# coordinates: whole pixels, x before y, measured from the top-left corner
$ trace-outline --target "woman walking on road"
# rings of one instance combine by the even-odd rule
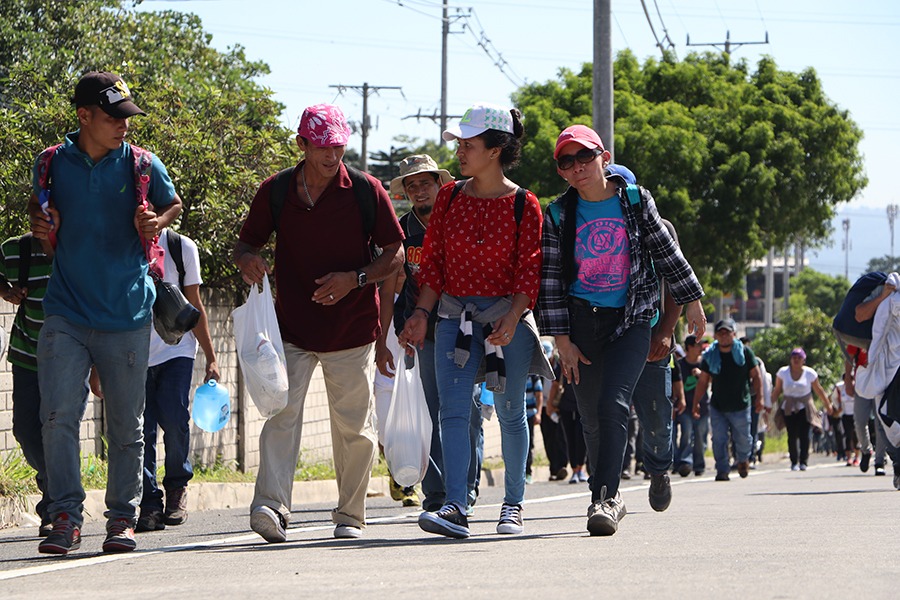
[[[790,364],[779,369],[776,375],[775,385],[772,394],[772,406],[776,405],[779,397],[784,396],[784,400],[779,409],[784,414],[784,422],[788,432],[788,446],[792,471],[805,471],[808,463],[810,424],[821,429],[822,424],[819,418],[812,396],[813,391],[822,401],[828,415],[832,413],[832,405],[820,383],[816,371],[805,365],[806,354],[802,347],[793,349],[790,355]]]
[[[437,309],[439,318],[435,335],[435,366],[439,392],[441,433],[446,491],[445,505],[438,511],[421,513],[418,523],[427,532],[463,539],[470,535],[466,516],[467,486],[470,450],[469,423],[474,383],[483,378],[493,393],[502,436],[502,453],[505,466],[505,496],[496,530],[501,534],[520,534],[524,530],[522,508],[525,486],[525,466],[529,443],[525,407],[525,386],[529,373],[552,378],[552,373],[543,353],[531,311],[539,290],[541,259],[541,208],[535,195],[508,179],[503,172],[518,161],[524,129],[519,111],[481,103],[469,109],[458,124],[443,133],[445,141],[458,140],[456,154],[464,180],[441,187],[424,240],[421,277],[423,283],[419,299],[400,336],[400,345],[422,346],[430,313]]]

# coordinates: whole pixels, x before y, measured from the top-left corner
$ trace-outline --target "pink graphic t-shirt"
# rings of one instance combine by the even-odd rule
[[[629,244],[624,218],[618,196],[614,196],[606,200],[598,202],[586,201],[579,197],[577,208],[575,258],[579,274],[570,289],[570,294],[588,301],[595,306],[618,308],[625,305],[628,291],[630,264]]]

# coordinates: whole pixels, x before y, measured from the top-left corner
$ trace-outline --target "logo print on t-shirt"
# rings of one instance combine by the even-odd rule
[[[575,257],[580,265],[578,278],[581,284],[587,291],[598,292],[615,292],[626,288],[630,267],[630,259],[628,251],[628,241],[623,219],[601,218],[587,223],[577,230]]]

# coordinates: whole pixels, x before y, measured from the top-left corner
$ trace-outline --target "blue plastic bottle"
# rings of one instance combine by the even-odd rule
[[[213,433],[222,429],[230,418],[230,400],[228,392],[223,386],[219,386],[214,378],[199,386],[195,391],[192,412],[192,418],[195,424],[205,431]]]

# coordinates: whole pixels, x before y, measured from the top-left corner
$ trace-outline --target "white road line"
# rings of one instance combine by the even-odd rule
[[[260,537],[254,533],[243,535],[202,542],[195,542],[171,546],[150,550],[79,558],[75,555],[60,559],[49,564],[0,572],[0,581],[78,568],[87,567],[128,559],[144,558],[159,554],[193,549],[197,549],[255,541],[259,541]],[[562,501],[590,496],[590,491],[586,491],[524,500],[522,504],[536,504]],[[400,515],[367,519],[369,524],[398,522],[416,519],[421,511],[416,511]],[[328,530],[334,528],[333,524],[321,526],[312,526],[289,528],[286,533],[289,538],[304,533]],[[713,476],[680,479],[671,481],[672,486],[712,481]],[[644,490],[649,487],[649,482],[619,487],[622,493]],[[774,469],[760,471],[751,471],[750,476],[760,476],[784,471]],[[813,470],[843,466],[842,464],[811,465],[807,470]],[[499,504],[479,505],[479,509],[500,507]]]

